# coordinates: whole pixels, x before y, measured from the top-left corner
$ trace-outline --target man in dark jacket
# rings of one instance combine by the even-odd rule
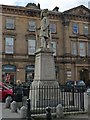
[[[21,86],[21,82],[22,81],[18,80],[16,81],[16,85],[14,89],[14,99],[17,103],[18,108],[19,108],[23,105],[21,105],[22,103],[23,91],[22,84]]]

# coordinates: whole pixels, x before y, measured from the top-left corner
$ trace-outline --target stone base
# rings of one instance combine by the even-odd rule
[[[57,81],[34,81],[32,85],[29,97],[31,101],[31,109],[38,108],[44,108],[48,106],[53,107],[57,106],[57,101],[60,101],[56,99],[58,99],[58,94],[59,94],[58,90],[59,86]]]
[[[35,73],[34,80],[38,80],[41,81],[44,80],[42,81],[46,80],[44,81],[50,80],[54,80],[54,82],[56,78],[55,75],[55,67],[54,58],[52,50],[51,50],[47,48],[41,48],[36,51],[35,64]]]
[[[57,86],[55,87],[59,86],[59,83],[55,80],[45,80],[47,81],[43,80],[38,81],[40,80],[34,80],[32,83],[32,87],[36,87],[34,86],[41,87],[46,87],[44,86],[48,87],[46,86],[51,87]]]
[[[35,74],[34,78],[30,92],[29,99],[30,97],[31,103],[31,109],[34,108],[41,107],[41,108],[43,107],[44,108],[48,106],[52,106],[52,107],[56,105],[57,98],[58,94],[57,89],[53,89],[56,88],[59,86],[57,80],[56,82],[55,71],[55,66],[53,53],[51,49],[47,48],[41,48],[36,51],[35,64]]]

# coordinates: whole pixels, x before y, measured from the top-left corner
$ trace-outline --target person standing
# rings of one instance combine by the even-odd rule
[[[20,108],[22,105],[22,101],[23,93],[23,89],[21,83],[21,82],[22,81],[18,80],[17,79],[16,84],[14,87],[14,99],[17,103],[17,108]]]

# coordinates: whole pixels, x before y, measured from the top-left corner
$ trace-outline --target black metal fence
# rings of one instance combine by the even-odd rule
[[[34,114],[34,113],[37,114],[46,113],[46,107],[49,106],[51,107],[51,111],[52,113],[56,112],[56,108],[58,104],[62,104],[64,112],[69,112],[80,111],[84,111],[84,93],[85,89],[84,87],[80,87],[74,86],[75,87],[61,86],[38,86],[32,87],[31,85],[29,93],[29,97],[31,101],[30,100],[31,106],[31,113]]]

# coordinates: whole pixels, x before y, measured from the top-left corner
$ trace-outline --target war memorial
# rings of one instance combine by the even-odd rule
[[[32,84],[32,89],[35,89],[33,90],[32,90],[32,94],[30,91],[30,95],[29,95],[31,102],[31,106],[32,108],[35,107],[41,106],[42,107],[43,94],[44,96],[47,92],[47,89],[46,89],[48,86],[48,94],[46,96],[48,96],[48,98],[46,97],[44,99],[44,103],[45,107],[49,105],[52,106],[54,106],[50,103],[53,103],[53,105],[56,98],[57,100],[57,94],[56,94],[54,89],[53,93],[50,88],[54,86],[58,86],[58,82],[56,81],[55,74],[55,66],[53,53],[51,45],[52,37],[51,39],[51,34],[49,28],[49,26],[48,11],[48,10],[46,9],[42,10],[41,15],[41,23],[40,28],[37,28],[37,30],[38,30],[40,34],[39,35],[39,39],[37,39],[37,44],[36,42],[37,46],[36,48],[35,65],[35,75],[34,80]],[[40,89],[38,88],[44,88],[44,90]]]

